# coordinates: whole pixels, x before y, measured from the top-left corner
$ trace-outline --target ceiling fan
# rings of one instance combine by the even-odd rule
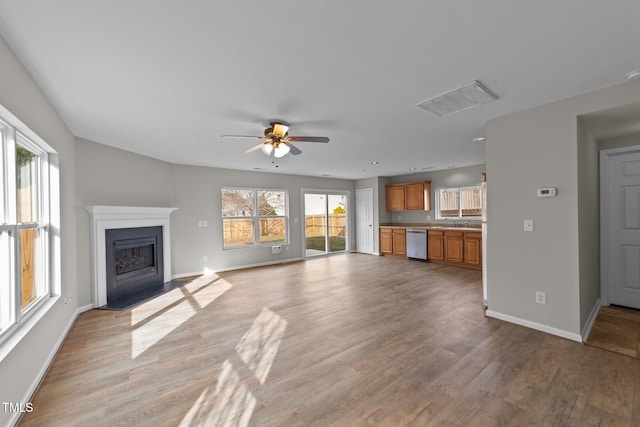
[[[273,153],[274,157],[279,158],[283,157],[289,152],[293,155],[297,155],[303,152],[291,143],[292,141],[301,142],[306,142],[329,143],[329,137],[297,136],[288,135],[289,125],[279,122],[271,122],[269,127],[265,129],[264,136],[230,135],[222,135],[222,137],[231,138],[243,138],[260,139],[264,141],[243,151],[249,153],[261,148],[265,155],[269,156]]]

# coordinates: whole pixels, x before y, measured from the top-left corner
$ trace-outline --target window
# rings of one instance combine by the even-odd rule
[[[437,199],[438,203],[437,216],[438,219],[454,218],[461,218],[476,219],[481,217],[482,213],[482,199],[481,201],[482,190],[479,184],[474,186],[447,188],[442,188],[438,190],[438,195]]]
[[[223,248],[231,248],[265,245],[288,242],[288,192],[280,190],[240,189],[228,188],[223,188],[221,192],[223,227]]]
[[[49,159],[48,146],[42,142],[18,120],[3,109],[0,109],[0,286],[0,339],[4,339],[30,315],[38,310],[47,298],[52,295],[52,287],[50,278],[49,241],[50,224],[49,199]]]

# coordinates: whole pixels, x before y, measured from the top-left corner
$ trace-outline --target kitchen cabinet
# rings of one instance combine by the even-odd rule
[[[482,231],[453,230],[429,229],[428,232],[428,257],[431,262],[453,265],[477,269],[482,269]]]
[[[385,185],[386,209],[388,211],[405,211],[405,190],[404,185]]]
[[[402,228],[380,228],[380,250],[381,254],[385,255],[406,256],[406,229]]]
[[[428,259],[434,261],[444,261],[444,232],[440,230],[428,230]]]
[[[430,210],[431,196],[431,185],[430,181],[422,182],[399,184],[394,184],[385,186],[385,195],[386,211],[392,211],[427,210]]]
[[[470,267],[478,268],[482,267],[482,232],[465,232],[464,241],[464,263]]]
[[[464,260],[464,232],[460,231],[445,231],[444,236],[445,236],[444,241],[445,249],[444,253],[446,263],[462,264]]]

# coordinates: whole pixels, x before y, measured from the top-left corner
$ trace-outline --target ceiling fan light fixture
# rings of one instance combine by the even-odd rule
[[[290,149],[290,148],[287,144],[281,143],[275,147],[274,153],[274,157],[279,158],[283,157],[284,156],[289,153]]]
[[[273,145],[270,143],[266,143],[262,145],[262,150],[265,155],[270,156],[273,150]]]

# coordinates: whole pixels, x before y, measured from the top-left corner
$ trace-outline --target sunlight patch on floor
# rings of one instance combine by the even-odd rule
[[[264,384],[283,337],[287,322],[268,308],[264,307],[249,329],[242,338],[236,347],[236,351],[242,360],[251,370],[260,383]]]
[[[259,387],[252,379],[250,383],[242,380],[238,373],[237,369],[241,372],[248,368],[258,381],[260,385],[264,384],[277,353],[288,322],[264,306],[249,329],[240,340],[236,347],[236,351],[241,360],[247,365],[236,369],[228,359],[223,363],[221,372],[218,377],[216,389],[211,392],[211,386],[205,388],[199,397],[181,422],[180,426],[233,426],[242,427],[248,425],[257,401],[254,395],[251,391],[251,387]]]
[[[212,391],[210,386],[206,387],[180,424],[181,427],[188,427],[199,426],[203,427],[214,426],[247,426],[256,405],[256,399],[247,386],[240,378],[230,361],[226,360],[223,365],[215,390]]]
[[[131,310],[132,341],[131,345],[132,359],[134,359],[161,340],[188,320],[200,310],[206,307],[230,289],[232,285],[216,276],[202,276],[197,279],[137,307]]]

